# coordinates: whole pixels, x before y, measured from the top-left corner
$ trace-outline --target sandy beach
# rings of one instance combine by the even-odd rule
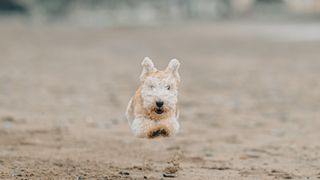
[[[87,28],[68,27],[51,25],[47,26],[7,23],[0,24],[0,179],[197,179],[201,180],[218,179],[320,179],[320,80],[320,63],[319,59],[320,45],[320,27],[314,24],[297,26],[293,32],[292,24],[276,24],[229,23],[152,27]],[[149,56],[160,69],[164,69],[171,58],[178,58],[181,62],[180,73],[182,81],[179,91],[179,99],[181,132],[175,138],[163,138],[151,140],[133,137],[124,115],[127,103],[139,84],[140,64],[144,56]]]

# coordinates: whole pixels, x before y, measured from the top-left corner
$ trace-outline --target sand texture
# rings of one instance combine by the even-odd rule
[[[201,180],[220,179],[320,179],[320,41],[317,33],[310,34],[307,24],[296,31],[292,31],[291,25],[264,25],[228,23],[158,27],[104,28],[83,28],[11,24],[0,24],[0,179],[184,179],[197,179]],[[179,91],[179,99],[181,132],[175,138],[160,138],[152,140],[140,139],[133,137],[124,115],[127,103],[139,84],[140,64],[145,55],[151,57],[158,68],[165,68],[171,58],[177,58],[181,61],[180,73],[182,81]],[[312,32],[320,32],[320,27],[310,27]]]

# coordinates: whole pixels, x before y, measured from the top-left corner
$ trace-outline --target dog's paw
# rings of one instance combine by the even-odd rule
[[[162,127],[158,127],[153,129],[148,132],[147,137],[151,139],[153,138],[162,137],[168,137],[170,136],[170,132],[168,128],[166,127],[160,126]]]

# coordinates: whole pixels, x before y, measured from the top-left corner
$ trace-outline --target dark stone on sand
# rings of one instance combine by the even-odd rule
[[[119,174],[122,175],[126,175],[126,176],[131,174],[128,172],[120,171]]]
[[[294,179],[290,176],[285,176],[284,179]]]
[[[163,174],[163,177],[168,178],[172,178],[177,177],[173,174]]]
[[[75,179],[80,180],[84,180],[84,177],[80,176],[79,176]]]

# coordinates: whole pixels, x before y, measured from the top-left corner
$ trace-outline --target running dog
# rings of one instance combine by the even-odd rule
[[[136,137],[144,138],[167,137],[171,137],[178,133],[179,129],[179,125],[178,121],[179,113],[177,106],[178,98],[178,86],[180,82],[180,76],[178,72],[180,64],[178,60],[172,59],[165,70],[161,71],[156,69],[151,59],[150,60],[147,56],[142,62],[143,69],[140,78],[141,84],[136,91],[134,96],[129,101],[126,112],[126,116],[132,131]]]

